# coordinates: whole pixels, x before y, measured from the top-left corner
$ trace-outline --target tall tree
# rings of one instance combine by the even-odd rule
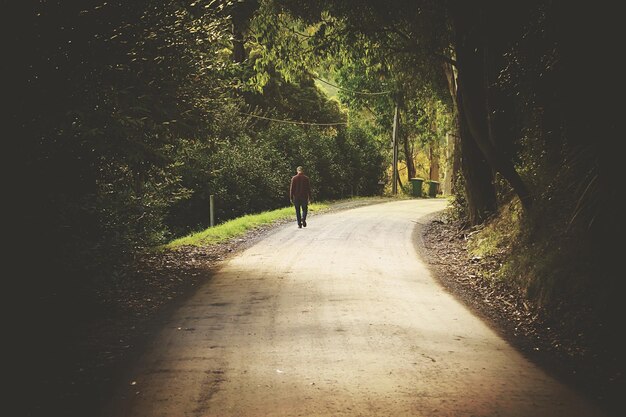
[[[487,29],[495,27],[489,19],[495,19],[497,15],[487,13],[488,5],[484,3],[472,4],[462,1],[453,1],[452,6],[452,19],[455,31],[455,47],[458,72],[458,87],[461,92],[462,98],[459,102],[459,115],[464,119],[471,136],[492,168],[501,174],[509,183],[520,199],[524,208],[529,209],[532,203],[532,197],[528,188],[516,170],[510,157],[505,154],[501,147],[501,141],[495,136],[492,115],[495,106],[490,91],[493,80],[490,76],[493,72],[493,60],[491,56],[494,42],[501,34],[491,32]]]
[[[232,36],[233,47],[232,48],[232,58],[235,63],[243,63],[247,58],[247,53],[245,43],[245,37],[246,37],[252,16],[259,7],[259,0],[241,0],[234,3],[232,7],[229,9],[231,18]]]

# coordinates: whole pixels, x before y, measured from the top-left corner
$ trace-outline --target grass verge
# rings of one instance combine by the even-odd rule
[[[254,214],[246,215],[186,236],[174,240],[164,245],[160,249],[166,250],[171,249],[175,249],[182,246],[201,246],[219,243],[229,239],[243,235],[250,230],[259,227],[293,217],[295,220],[295,215],[293,207],[286,207],[280,209]],[[308,206],[309,212],[315,212],[325,209],[330,206],[326,203],[315,203]]]

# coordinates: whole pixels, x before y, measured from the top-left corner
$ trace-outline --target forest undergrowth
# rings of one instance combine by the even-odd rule
[[[534,297],[526,274],[545,273],[551,256],[549,247],[543,246],[542,256],[538,256],[535,249],[528,246],[520,226],[518,214],[514,205],[510,205],[483,225],[469,229],[449,211],[439,215],[426,225],[423,237],[425,257],[436,278],[454,295],[490,324],[493,328],[527,357],[588,397],[611,414],[620,415],[621,401],[619,388],[623,382],[623,361],[618,349],[619,337],[603,328],[600,319],[591,307],[579,304],[584,297],[565,299],[556,297],[551,302]],[[575,269],[576,259],[570,259],[571,266]]]

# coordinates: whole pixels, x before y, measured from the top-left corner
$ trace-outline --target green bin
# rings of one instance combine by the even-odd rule
[[[423,179],[421,178],[411,178],[410,180],[412,184],[412,196],[417,197],[422,197],[422,189]]]
[[[429,197],[436,197],[437,195],[438,190],[439,182],[435,181],[429,181],[428,193]]]

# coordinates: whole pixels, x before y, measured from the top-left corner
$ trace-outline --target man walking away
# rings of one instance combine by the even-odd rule
[[[308,177],[304,175],[302,166],[298,166],[296,170],[298,174],[292,177],[290,187],[290,201],[295,207],[297,222],[299,228],[306,227],[307,225],[306,220],[308,209],[308,204],[311,200],[310,182]]]

